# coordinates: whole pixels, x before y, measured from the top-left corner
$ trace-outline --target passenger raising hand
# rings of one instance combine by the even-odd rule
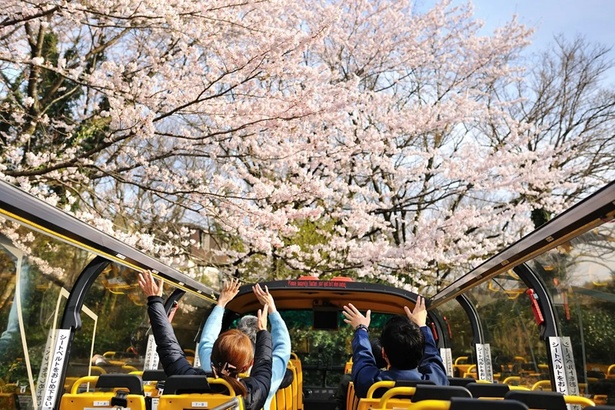
[[[404,310],[408,318],[418,326],[421,327],[426,326],[427,311],[425,305],[425,299],[419,295],[414,308],[411,312],[407,306],[404,306]]]
[[[138,283],[146,297],[153,296],[161,296],[163,288],[162,281],[158,282],[154,279],[151,271],[145,270],[139,274]]]
[[[258,321],[257,319],[258,330],[267,330],[267,324],[268,306],[269,305],[265,304],[262,309],[258,310],[257,315]]]
[[[274,300],[272,296],[269,292],[267,286],[263,290],[258,283],[252,287],[253,291],[259,302],[263,305],[268,305],[269,309],[269,313],[276,312],[276,308]]]
[[[349,303],[343,307],[344,311],[342,312],[345,317],[344,322],[349,324],[354,328],[352,329],[357,329],[361,327],[368,328],[371,321],[371,310],[367,311],[365,316],[353,305]]]
[[[236,278],[231,278],[229,281],[225,281],[223,289],[222,288],[217,304],[224,309],[226,305],[238,294],[240,286],[240,281]]]

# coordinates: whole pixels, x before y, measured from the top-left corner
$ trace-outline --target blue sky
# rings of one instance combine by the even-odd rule
[[[520,22],[535,29],[533,49],[545,49],[555,34],[564,34],[566,38],[572,39],[578,34],[582,35],[591,42],[598,42],[604,46],[611,47],[615,46],[615,0],[472,0],[475,10],[475,16],[485,22],[485,28],[490,31],[508,21],[513,14],[517,14]],[[453,0],[453,4],[462,4],[466,1]]]
[[[571,40],[575,39],[577,35],[583,36],[588,43],[601,45],[612,49],[609,55],[611,60],[615,60],[615,0],[452,0],[452,5],[461,5],[469,2],[474,5],[474,14],[476,18],[484,22],[484,34],[489,35],[494,29],[503,25],[507,22],[516,14],[519,22],[535,30],[532,40],[532,44],[526,49],[527,54],[544,52],[553,42],[554,36],[562,34],[566,39]],[[605,85],[609,87],[615,87],[615,68],[611,68],[607,74]],[[436,0],[415,0],[420,9],[435,4]]]

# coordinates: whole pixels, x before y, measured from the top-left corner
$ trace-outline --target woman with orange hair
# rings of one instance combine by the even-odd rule
[[[228,381],[237,393],[243,396],[246,410],[257,410],[262,408],[267,398],[270,388],[272,369],[272,350],[271,335],[267,330],[267,316],[268,306],[266,305],[257,314],[258,331],[254,349],[248,336],[236,329],[229,330],[221,334],[214,343],[211,356],[212,370],[215,377],[220,377]],[[171,326],[163,305],[162,292],[162,286],[154,280],[151,272],[147,271],[139,274],[139,284],[144,293],[148,298],[148,313],[160,360],[167,375],[196,374],[207,374],[200,368],[195,368],[188,362]],[[238,374],[247,372],[251,368],[250,377],[238,379]]]

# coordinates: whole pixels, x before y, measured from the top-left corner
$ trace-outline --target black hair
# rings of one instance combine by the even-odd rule
[[[390,364],[393,367],[402,370],[413,369],[417,367],[423,355],[424,347],[424,335],[418,326],[406,317],[397,315],[390,318],[386,323],[382,331],[380,340]]]
[[[373,338],[370,340],[372,352],[375,359],[376,364],[379,369],[382,369],[387,367],[387,363],[382,354],[382,345],[379,338]]]

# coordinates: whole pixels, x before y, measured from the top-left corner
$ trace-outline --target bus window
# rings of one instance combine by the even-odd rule
[[[213,309],[214,302],[209,300],[204,299],[192,294],[186,293],[179,301],[176,308],[172,314],[172,323],[176,336],[186,355],[187,359],[194,364],[194,357],[197,352],[197,343],[200,339],[200,335],[208,313]],[[168,290],[165,283],[165,293],[170,294],[171,286]]]
[[[609,404],[615,404],[615,351],[610,347],[615,345],[615,223],[611,221],[549,251],[530,261],[529,265],[531,269],[542,277],[552,297],[561,334],[570,338],[580,390],[592,396],[599,396],[604,400],[608,399]]]
[[[41,364],[49,334],[57,327],[63,311],[68,293],[76,277],[93,257],[86,251],[56,240],[40,233],[0,218],[0,383],[5,393],[16,393],[9,399],[16,401],[21,408],[30,408],[33,404]]]
[[[440,315],[442,318],[445,331],[449,332],[449,346],[451,349],[451,353],[453,365],[453,377],[463,377],[465,374],[475,362],[472,344],[473,335],[471,325],[467,315],[459,303],[455,300],[451,300],[438,308]]]
[[[512,271],[508,271],[472,289],[466,294],[475,306],[482,322],[485,342],[489,345],[491,355],[493,374],[493,379],[502,382],[530,387],[540,380],[549,379],[545,344],[540,338],[540,330],[534,318],[530,301],[525,292],[527,288],[523,282]]]
[[[129,268],[111,263],[97,278],[87,293],[81,314],[82,328],[75,333],[66,377],[74,378],[105,373],[127,373],[137,370],[143,370],[143,351],[146,347],[141,343],[149,326],[147,318],[146,301],[137,282],[137,272]]]

